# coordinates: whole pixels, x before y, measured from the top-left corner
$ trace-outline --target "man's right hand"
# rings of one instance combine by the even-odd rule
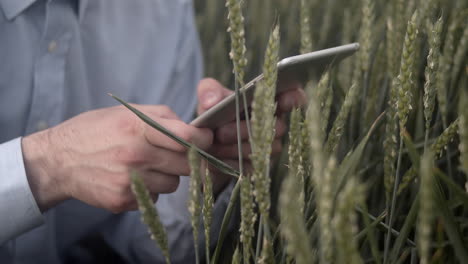
[[[45,211],[62,201],[72,198],[80,200],[93,206],[107,209],[115,213],[136,209],[137,205],[135,198],[131,191],[131,180],[129,175],[132,170],[136,170],[142,176],[154,199],[157,200],[157,194],[175,192],[179,183],[179,175],[189,175],[189,167],[185,148],[139,120],[138,117],[122,106],[117,106],[83,113],[55,127],[25,137],[22,141],[23,155],[27,177],[32,191],[41,211]],[[195,144],[205,150],[212,145],[213,135],[211,130],[193,127],[182,122],[172,110],[165,106],[138,105],[137,108],[180,137]]]

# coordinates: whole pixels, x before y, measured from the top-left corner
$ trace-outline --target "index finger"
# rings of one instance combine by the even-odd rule
[[[210,129],[204,128],[198,128],[187,124],[179,120],[159,118],[154,120],[172,133],[187,142],[194,144],[198,147],[202,149],[207,149],[212,145],[213,139],[213,133]],[[186,151],[186,148],[167,136],[161,132],[153,128],[146,124],[144,134],[146,139],[151,145],[164,148],[170,150],[180,152]]]

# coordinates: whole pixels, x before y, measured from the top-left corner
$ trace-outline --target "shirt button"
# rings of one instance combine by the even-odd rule
[[[56,41],[52,41],[49,43],[48,50],[50,52],[56,51],[55,50],[57,47],[57,43]]]
[[[40,121],[38,121],[36,125],[36,127],[37,131],[41,131],[47,129],[48,127],[48,123],[46,121],[42,120]]]

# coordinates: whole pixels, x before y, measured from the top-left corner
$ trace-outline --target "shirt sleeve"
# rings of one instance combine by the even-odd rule
[[[42,224],[43,224],[43,217],[32,194],[26,175],[23,160],[21,144],[21,138],[17,138],[6,143],[0,144],[0,235],[0,245]]]

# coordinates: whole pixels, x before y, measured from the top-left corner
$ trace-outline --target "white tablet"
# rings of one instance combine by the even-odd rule
[[[310,69],[320,67],[324,68],[337,63],[356,52],[359,48],[359,43],[354,43],[317,51],[300,55],[284,58],[278,64],[278,83],[288,80],[296,80],[303,82],[307,80],[307,76]],[[233,93],[192,121],[191,125],[202,128],[216,128],[235,120],[235,115],[236,111],[235,104],[235,94]],[[241,88],[240,92],[246,94],[247,102],[250,106],[254,94],[255,84],[263,78],[263,74],[258,76]],[[277,94],[285,90],[287,87],[277,85]],[[244,109],[243,106],[241,99],[241,109]]]

